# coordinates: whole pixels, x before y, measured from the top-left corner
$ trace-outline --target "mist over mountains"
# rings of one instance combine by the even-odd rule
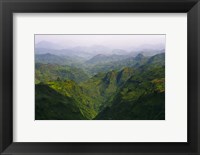
[[[135,56],[139,53],[143,53],[145,55],[152,56],[156,54],[164,52],[165,46],[162,44],[144,44],[140,46],[135,47],[133,46],[128,47],[130,48],[122,49],[117,49],[101,45],[83,46],[79,46],[67,47],[63,45],[57,44],[50,42],[46,41],[42,41],[36,44],[35,45],[35,54],[47,54],[47,53],[55,55],[70,56],[76,56],[81,57],[85,59],[89,59],[95,56],[96,55],[102,54],[105,55],[126,55]]]
[[[108,46],[108,44],[94,44],[86,42],[86,47],[70,41],[72,44],[56,43],[48,41],[37,41],[35,45],[35,119],[38,120],[165,120],[165,45],[160,43],[150,44],[138,44],[138,46],[134,46],[131,44],[128,46]]]

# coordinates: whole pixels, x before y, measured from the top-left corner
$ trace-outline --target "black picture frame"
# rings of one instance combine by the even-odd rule
[[[168,154],[195,155],[200,154],[200,97],[199,93],[200,85],[200,53],[200,4],[199,0],[81,0],[5,0],[0,0],[0,78],[0,154],[7,154],[74,154],[120,154],[118,155],[127,154],[141,155],[152,154]],[[46,13],[48,12],[56,13],[71,12],[110,12],[115,13],[119,12],[121,13],[125,12],[166,13],[187,13],[188,23],[187,33],[188,37],[187,41],[188,43],[188,62],[187,66],[188,70],[188,119],[188,143],[108,143],[40,143],[30,143],[13,142],[13,64],[13,13]]]

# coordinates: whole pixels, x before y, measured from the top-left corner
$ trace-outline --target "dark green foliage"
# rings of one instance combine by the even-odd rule
[[[72,99],[76,102],[74,102],[79,109],[84,117],[88,119],[91,119],[95,117],[97,113],[96,114],[95,107],[95,100],[94,100],[86,94],[84,93],[83,88],[78,85],[78,84],[71,80],[68,80],[64,81],[48,82],[49,87],[53,88],[55,90],[63,95]]]
[[[107,107],[101,112],[99,114],[95,119],[104,120],[110,119],[111,120],[164,120],[165,118],[165,101],[164,103],[165,97],[165,93],[163,92],[161,93],[153,93],[146,95],[140,96],[137,100],[130,102],[132,101],[126,102],[114,103],[114,105],[110,107]]]
[[[53,89],[46,85],[42,84],[39,84],[35,86],[35,109],[36,107],[35,114],[35,119],[38,120],[67,120],[82,119],[86,119],[88,118],[84,117],[79,109],[80,108],[76,106],[75,102],[76,101],[71,98],[63,95],[59,93]]]

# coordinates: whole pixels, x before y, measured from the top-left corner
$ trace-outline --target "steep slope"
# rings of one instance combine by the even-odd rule
[[[59,64],[46,64],[36,63],[35,66],[35,74],[36,84],[40,82],[44,82],[45,83],[50,81],[63,80],[74,80],[75,82],[79,82],[87,80],[89,78],[88,76],[82,69],[74,67],[58,65]]]
[[[107,107],[99,113],[95,119],[115,119],[119,120],[124,119],[131,120],[131,119],[135,120],[139,119],[143,120],[146,119],[165,119],[165,70],[163,56],[159,54],[151,59],[144,65],[137,69],[131,77],[127,81],[118,91],[109,105],[107,103]]]
[[[150,66],[164,66],[165,64],[165,53],[162,53],[155,55],[148,59],[150,60],[147,61],[147,65]]]
[[[118,88],[122,85],[133,75],[134,71],[134,69],[129,67],[126,67],[124,68],[118,72],[114,70],[111,71],[107,73],[106,74],[99,85],[101,93],[104,96],[108,96],[106,97],[113,95],[113,93],[115,93]]]
[[[109,107],[107,107],[101,112],[98,115],[95,119],[100,120],[164,120],[165,118],[165,102],[164,104],[165,97],[165,93],[163,92],[161,93],[152,93],[147,95],[141,96],[138,100],[131,102],[121,102],[117,105]]]
[[[120,72],[119,70],[117,77],[117,82],[118,86],[120,86],[124,84],[134,73],[134,69],[129,67],[127,67],[123,68]]]
[[[69,97],[64,96],[51,88],[49,86],[41,84],[39,84],[35,86],[35,119],[38,120],[67,120],[82,119],[86,119],[86,117],[84,117],[76,104],[76,101]]]
[[[87,81],[81,83],[82,88],[83,87],[86,94],[95,100],[96,110],[100,111],[103,108],[109,104],[110,104],[110,99],[111,101],[113,96],[117,91],[131,76],[134,72],[132,68],[126,67],[125,68],[118,72],[113,70],[107,73],[100,73],[96,75]]]
[[[71,80],[66,80],[68,81],[58,81],[48,82],[48,86],[63,95],[74,100],[76,102],[74,102],[81,112],[81,113],[85,118],[90,119],[94,118],[95,117],[97,113],[95,109],[95,100],[93,99],[85,93],[84,92],[83,88],[78,85],[78,84]]]

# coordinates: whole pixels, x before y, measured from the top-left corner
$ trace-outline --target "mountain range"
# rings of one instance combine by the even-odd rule
[[[99,53],[95,55],[90,52],[87,52],[88,48],[78,47],[74,53],[74,49],[51,49],[51,50],[39,48],[36,49],[35,60],[35,100],[36,104],[35,117],[38,120],[122,120],[161,120],[165,119],[165,54],[163,49],[154,51],[150,49],[145,51],[129,52],[119,49],[113,49],[113,54],[105,54]],[[105,48],[96,46],[97,51],[108,50],[108,48]],[[84,48],[85,52],[81,52]]]
[[[131,46],[130,44],[130,47],[125,49],[117,48],[112,48],[102,45],[95,44],[91,46],[76,46],[72,44],[73,45],[69,46],[70,44],[69,43],[67,47],[66,44],[60,44],[46,41],[42,41],[35,44],[35,54],[47,54],[47,53],[55,55],[62,56],[76,57],[83,58],[88,60],[97,55],[101,55],[102,54],[107,56],[112,55],[118,55],[135,56],[141,53],[145,56],[152,56],[159,53],[162,53],[165,48],[163,44],[155,44],[151,45],[149,44],[145,44],[138,46]]]

